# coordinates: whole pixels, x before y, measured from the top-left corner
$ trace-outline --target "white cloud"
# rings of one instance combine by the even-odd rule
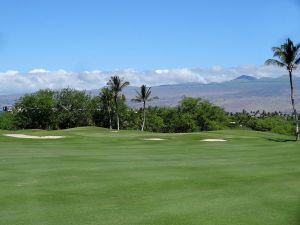
[[[15,75],[19,73],[19,71],[14,70],[10,70],[5,73],[8,75]]]
[[[131,85],[137,86],[144,84],[151,86],[166,84],[174,84],[192,82],[197,82],[206,84],[213,82],[222,82],[230,80],[244,74],[254,76],[258,78],[265,77],[278,77],[286,74],[286,70],[279,68],[270,66],[244,65],[229,68],[225,68],[220,66],[215,66],[211,68],[191,68],[165,69],[142,71],[137,71],[133,69],[129,69],[112,71],[107,72],[98,70],[92,71],[87,71],[76,73],[63,70],[54,71],[50,71],[43,69],[33,69],[27,73],[23,73],[16,71],[9,71],[0,73],[0,94],[11,94],[29,92],[33,92],[42,89],[48,88],[55,89],[59,89],[67,87],[75,88],[81,90],[98,89],[105,86],[110,76],[116,74],[131,82]],[[300,69],[295,71],[295,75],[300,76]]]
[[[50,72],[50,71],[43,69],[34,69],[28,72],[32,74],[41,73],[46,73]]]
[[[165,69],[163,70],[156,70],[154,71],[158,74],[165,74],[169,72],[169,70]]]

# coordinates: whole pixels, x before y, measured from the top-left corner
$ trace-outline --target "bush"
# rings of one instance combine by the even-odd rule
[[[87,126],[93,124],[92,119],[92,106],[91,97],[84,92],[86,91],[80,91],[73,89],[67,88],[63,89],[55,94],[55,112],[57,119],[57,124],[59,128],[63,129],[76,127],[81,126]]]
[[[196,98],[185,97],[180,103],[179,107],[178,107],[180,112],[188,113],[195,120],[196,124],[198,130],[202,131],[217,130],[227,128],[229,125],[229,117],[225,110],[220,107],[216,106],[209,102],[201,99],[200,98],[194,99]]]
[[[275,133],[284,134],[290,135],[293,134],[294,130],[292,122],[278,116],[273,116],[275,117],[271,117],[260,119],[257,120],[256,127],[254,127],[255,130],[262,131],[270,131]]]
[[[54,92],[50,90],[41,90],[35,93],[26,95],[20,98],[15,105],[14,114],[14,123],[17,128],[28,129],[55,129],[56,127],[54,109],[54,105],[55,107],[53,96],[54,96]]]
[[[4,112],[0,113],[0,129],[7,130],[11,130],[15,129],[14,122],[14,118],[12,113],[8,112]]]
[[[179,115],[172,121],[172,125],[174,132],[179,133],[187,132],[191,132],[195,131],[197,127],[196,122],[193,118],[191,114],[187,113],[184,113]]]
[[[157,113],[153,110],[150,111],[148,108],[149,111],[146,112],[146,115],[145,130],[152,132],[163,132],[164,122],[164,121],[159,115],[155,114]]]

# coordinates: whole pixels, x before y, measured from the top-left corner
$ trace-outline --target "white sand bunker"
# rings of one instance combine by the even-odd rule
[[[155,141],[159,141],[164,140],[166,139],[158,138],[144,138],[143,140]]]
[[[63,136],[36,136],[21,134],[3,134],[4,136],[17,138],[28,139],[60,139],[65,137]]]
[[[222,139],[204,139],[200,141],[211,142],[225,142],[228,140]]]

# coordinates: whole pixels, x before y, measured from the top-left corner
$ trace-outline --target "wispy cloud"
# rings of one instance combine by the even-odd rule
[[[143,71],[138,71],[133,69],[129,69],[112,71],[87,71],[76,73],[62,70],[54,71],[49,71],[45,69],[33,69],[27,73],[23,73],[16,71],[9,71],[0,73],[0,94],[12,94],[37,91],[37,90],[46,88],[57,89],[68,87],[84,90],[96,89],[105,86],[110,76],[116,74],[129,81],[133,86],[137,86],[144,84],[151,86],[166,84],[175,84],[191,82],[197,82],[206,84],[213,82],[222,82],[231,80],[243,74],[251,75],[258,78],[265,77],[276,77],[284,75],[286,73],[284,69],[270,66],[244,65],[230,68],[226,68],[219,66],[215,66],[211,68],[193,68],[163,69]],[[300,74],[300,69],[295,72],[298,77]]]

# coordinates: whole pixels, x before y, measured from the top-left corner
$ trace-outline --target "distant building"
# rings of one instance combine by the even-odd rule
[[[13,106],[4,106],[3,109],[4,112],[12,112]]]

